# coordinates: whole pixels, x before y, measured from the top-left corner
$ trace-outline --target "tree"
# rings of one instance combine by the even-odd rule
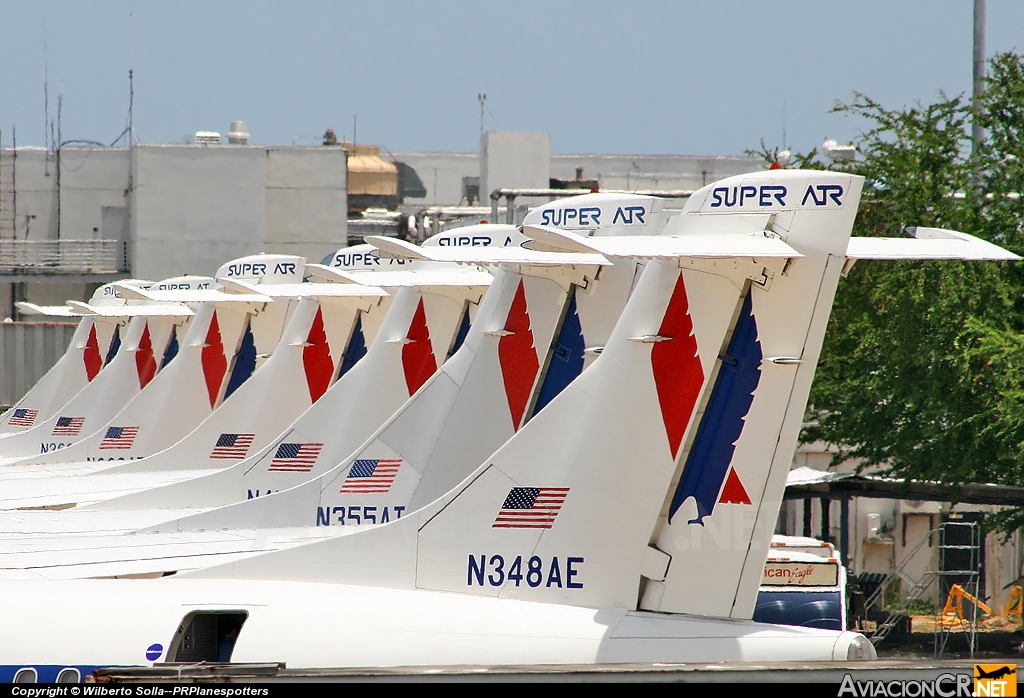
[[[840,448],[835,460],[861,458],[861,467],[877,466],[896,476],[953,483],[976,482],[1024,483],[1024,270],[1017,264],[907,261],[895,263],[859,262],[839,288],[811,396],[812,418],[802,437],[806,441],[821,439]],[[984,237],[1019,253],[1024,251],[1024,169],[1024,62],[1012,52],[994,58],[978,118],[989,137],[975,156],[970,153],[971,104],[962,97],[941,97],[936,103],[889,110],[861,93],[834,111],[865,117],[872,126],[857,140],[859,160],[834,168],[862,175],[867,179],[854,235],[898,236],[909,225],[950,228]]]

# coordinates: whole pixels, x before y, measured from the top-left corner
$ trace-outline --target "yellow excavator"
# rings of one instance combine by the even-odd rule
[[[1003,615],[1007,617],[1012,616],[1021,616],[1024,609],[1024,594],[1020,585],[1014,585],[1011,589],[1006,604]]]
[[[964,616],[963,601],[967,600],[975,605],[977,609],[987,615],[992,615],[992,610],[988,605],[975,597],[958,584],[952,584],[945,605],[942,612],[940,622],[944,625],[957,625],[970,620]],[[1020,588],[1016,588],[1019,595]]]

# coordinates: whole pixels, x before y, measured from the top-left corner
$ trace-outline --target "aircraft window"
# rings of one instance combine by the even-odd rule
[[[235,643],[248,614],[243,611],[223,611],[219,612],[197,612],[190,614],[183,619],[175,638],[175,643],[168,654],[171,662],[230,662]]]
[[[13,679],[13,683],[36,683],[38,680],[37,669],[29,667],[30,668],[23,668],[18,670]]]
[[[63,668],[56,677],[56,683],[81,683],[81,676],[80,671],[76,668]]]

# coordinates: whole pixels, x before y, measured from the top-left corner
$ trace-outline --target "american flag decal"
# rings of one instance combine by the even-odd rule
[[[510,490],[491,528],[523,528],[528,529],[537,528],[550,529],[552,524],[567,496],[570,488],[545,488],[515,487]]]
[[[308,472],[312,470],[323,444],[317,443],[298,444],[294,443],[280,443],[268,470],[272,471],[295,472]]]
[[[31,427],[38,415],[38,410],[19,408],[20,409],[15,409],[8,421],[9,425]]]
[[[99,446],[100,450],[124,450],[131,449],[133,444],[134,439],[137,435],[139,430],[139,426],[132,426],[128,427],[108,427],[104,437]]]
[[[340,493],[384,493],[388,492],[397,474],[402,461],[401,459],[374,459],[372,460],[355,460],[341,489]]]
[[[59,417],[51,435],[56,436],[78,436],[84,424],[84,417],[70,417],[62,416]]]
[[[255,434],[232,434],[226,433],[220,435],[210,456],[213,459],[244,459],[254,439]]]

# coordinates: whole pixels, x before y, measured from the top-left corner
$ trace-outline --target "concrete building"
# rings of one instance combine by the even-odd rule
[[[338,147],[279,147],[233,144],[140,144],[127,148],[64,147],[57,153],[34,148],[0,149],[0,313],[14,317],[13,302],[24,299],[43,304],[60,303],[69,298],[85,299],[99,283],[128,276],[156,279],[187,273],[211,274],[227,259],[265,251],[301,254],[316,260],[345,244],[347,236],[347,152]]]
[[[845,517],[848,566],[853,574],[887,575],[891,579],[899,579],[888,597],[889,602],[911,595],[940,609],[945,601],[946,589],[951,582],[964,583],[963,576],[950,571],[966,569],[967,557],[974,556],[975,567],[979,569],[978,590],[994,611],[1001,614],[1014,584],[1020,584],[1024,557],[1024,538],[1019,530],[1004,543],[999,533],[980,534],[977,548],[973,553],[966,548],[972,543],[964,537],[965,524],[980,523],[986,516],[1002,508],[995,505],[850,496],[845,505],[848,511],[843,517],[843,499],[791,499],[783,502],[776,532],[791,535],[807,535],[832,542],[840,549],[844,538],[843,525]],[[820,442],[799,445],[792,467],[839,473],[854,473],[858,464],[853,460],[831,467],[834,449]],[[961,530],[949,532],[959,538],[950,543],[958,547],[951,550],[945,548],[944,534],[936,531],[944,524],[952,521]],[[934,573],[943,570],[953,575],[944,582]],[[917,584],[924,586],[919,595],[913,587]]]
[[[480,144],[479,181],[481,200],[485,200],[489,192],[496,188],[548,188],[551,175],[550,133],[487,132],[481,135]]]
[[[509,150],[492,148],[488,157],[488,174],[485,180],[481,153],[406,152],[394,152],[395,158],[415,170],[426,191],[424,198],[406,200],[406,205],[451,206],[466,203],[464,180],[478,178],[480,206],[488,206],[489,193],[496,188],[526,187],[520,176],[532,171],[530,188],[547,188],[551,178],[575,179],[577,167],[583,167],[583,177],[597,179],[601,190],[695,190],[710,182],[729,176],[762,170],[765,165],[761,159],[744,156],[631,155],[597,154],[548,154],[546,164],[542,144],[536,143],[521,153],[531,155],[536,162],[517,171],[502,164],[500,160]],[[503,134],[484,133],[481,143],[501,143]],[[524,134],[524,146],[535,137],[548,134]],[[546,178],[535,175],[547,172]]]

